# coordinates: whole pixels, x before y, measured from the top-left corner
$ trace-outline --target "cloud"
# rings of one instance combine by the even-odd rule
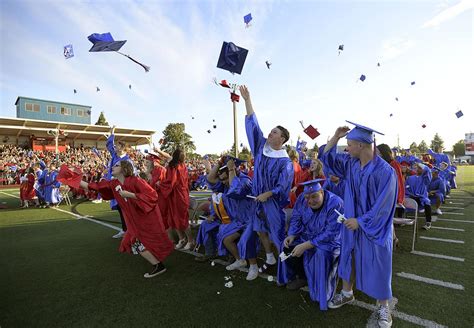
[[[461,2],[444,10],[423,24],[422,28],[427,28],[436,27],[443,23],[452,19],[456,17],[466,11],[474,9],[474,0],[462,0]]]
[[[415,42],[411,40],[403,38],[394,38],[384,41],[383,43],[380,57],[383,62],[393,59],[401,55],[406,52],[414,46]]]

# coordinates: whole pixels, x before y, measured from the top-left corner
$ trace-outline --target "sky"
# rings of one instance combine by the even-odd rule
[[[431,141],[438,132],[448,150],[468,132],[474,132],[474,0],[438,1],[341,1],[231,1],[152,1],[127,0],[109,1],[81,1],[67,0],[43,1],[1,0],[0,5],[1,69],[0,86],[0,117],[16,117],[14,102],[20,96],[67,102],[92,106],[92,124],[103,110],[109,123],[120,127],[155,130],[155,143],[168,123],[184,123],[200,154],[219,153],[230,148],[233,143],[233,111],[228,90],[212,83],[214,78],[248,86],[259,123],[265,136],[278,124],[290,130],[290,142],[294,145],[299,136],[311,144],[324,144],[337,128],[350,120],[385,133],[376,142],[407,147],[413,142]],[[89,34],[111,32],[115,40],[127,40],[121,51],[152,68],[148,73],[128,59],[115,53],[90,53]],[[223,40],[250,50],[242,73],[233,75],[216,67]],[[242,100],[237,104],[238,142],[248,145],[244,126],[245,106]],[[313,141],[302,132],[301,122],[315,126],[322,134]],[[73,44],[75,57],[64,59],[63,46]],[[245,27],[242,16],[252,13],[251,27]],[[465,115],[459,119],[454,114],[460,109]],[[361,74],[367,75],[365,82],[358,81]],[[344,51],[339,54],[337,47],[344,44]],[[269,70],[265,64],[266,59],[272,63]]]

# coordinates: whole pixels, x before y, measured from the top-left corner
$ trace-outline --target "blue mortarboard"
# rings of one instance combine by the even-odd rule
[[[71,44],[64,46],[64,55],[65,59],[68,59],[74,57],[74,53],[72,44]]]
[[[410,83],[412,84],[410,85],[415,85],[415,81],[414,81]]]
[[[237,46],[231,42],[223,42],[223,43],[218,61],[217,67],[228,71],[234,73],[241,74],[248,52],[248,50]]]
[[[88,36],[88,40],[93,43],[93,45],[89,52],[115,51],[118,51],[126,42],[126,40],[120,41],[115,41],[112,36],[111,33],[105,33],[101,34],[97,33],[95,33]]]
[[[463,116],[463,112],[460,110],[454,114],[457,116],[455,117],[459,118]]]
[[[246,24],[248,25],[252,19],[252,16],[250,12],[249,14],[248,14],[244,16],[244,20],[245,24]]]
[[[346,120],[346,122],[355,125],[355,129],[354,127],[347,135],[346,138],[349,140],[354,140],[370,144],[374,142],[373,133],[377,133],[381,135],[385,135],[384,134],[368,127],[355,123]]]
[[[441,169],[435,166],[433,166],[433,169],[432,167],[431,172],[440,172],[441,170]]]
[[[317,192],[322,189],[320,182],[326,180],[324,179],[314,179],[316,180],[312,180],[301,183],[299,185],[304,187],[303,194],[306,195],[311,194]]]
[[[150,67],[143,64],[126,54],[119,52],[122,46],[127,42],[126,40],[120,41],[115,41],[110,33],[102,33],[104,34],[95,33],[88,36],[88,40],[93,43],[93,45],[89,52],[94,52],[113,51],[118,53],[126,57],[134,62],[144,68],[145,72],[148,72],[150,69]]]
[[[366,76],[362,74],[359,79],[362,81],[365,81],[366,77]]]
[[[247,161],[228,155],[226,155],[224,159],[224,166],[223,166],[218,170],[225,169],[227,167],[227,163],[229,160],[233,160],[235,163],[235,164],[237,167],[246,162]]]

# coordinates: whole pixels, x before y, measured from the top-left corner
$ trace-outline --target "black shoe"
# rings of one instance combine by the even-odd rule
[[[153,270],[149,273],[145,273],[144,276],[146,278],[152,278],[163,273],[167,270],[163,264],[164,263],[159,262],[159,263],[153,266]]]
[[[198,256],[194,258],[195,261],[199,263],[203,263],[207,262],[216,258],[216,256],[214,255],[206,255],[202,256]]]
[[[267,273],[270,269],[275,267],[277,265],[275,264],[271,265],[267,263],[264,263],[259,269],[259,273]]]
[[[286,288],[289,290],[293,291],[298,290],[303,287],[307,285],[307,281],[304,279],[296,278],[296,279],[287,284]]]

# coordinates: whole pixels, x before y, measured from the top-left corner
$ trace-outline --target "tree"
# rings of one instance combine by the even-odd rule
[[[250,151],[247,147],[244,146],[239,154],[239,158],[248,162],[249,162],[252,156],[251,152]]]
[[[465,155],[465,145],[464,140],[460,140],[455,144],[453,146],[453,151],[456,157],[463,156]]]
[[[410,146],[409,149],[410,147],[410,151],[412,154],[419,153],[418,147],[416,143],[417,142],[413,142]]]
[[[436,133],[433,140],[431,142],[431,149],[438,153],[441,152],[441,149],[444,148],[444,142],[438,134],[439,133]]]
[[[425,141],[423,139],[418,146],[418,149],[420,153],[425,154],[427,152],[428,148],[428,147]]]
[[[193,153],[196,148],[193,141],[191,136],[185,132],[185,123],[169,123],[163,132],[163,142],[161,145],[162,150],[169,153],[173,153],[175,149],[179,147],[186,153]]]
[[[96,125],[105,126],[109,126],[109,124],[106,119],[103,111],[101,111],[98,119],[96,123],[94,124]]]

